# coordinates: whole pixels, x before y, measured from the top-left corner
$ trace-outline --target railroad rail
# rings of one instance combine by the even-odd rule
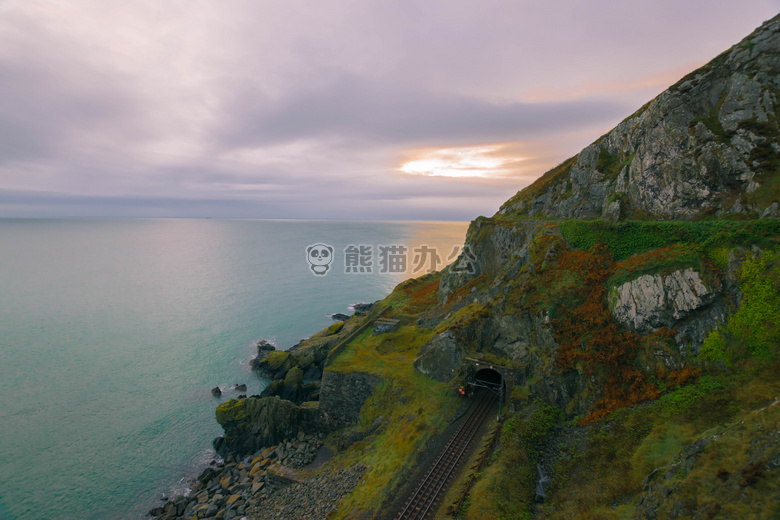
[[[440,493],[463,456],[467,451],[473,438],[488,415],[498,397],[494,393],[487,391],[479,391],[475,397],[475,401],[470,408],[468,413],[458,429],[453,434],[441,453],[415,491],[411,496],[396,520],[423,520],[432,509]]]

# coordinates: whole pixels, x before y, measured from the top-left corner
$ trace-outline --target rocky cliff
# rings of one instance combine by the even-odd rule
[[[501,208],[496,216],[518,216],[537,219],[584,218],[606,218],[617,220],[630,218],[687,219],[710,215],[776,216],[778,210],[777,181],[780,164],[780,143],[777,138],[780,115],[780,20],[776,17],[703,67],[689,74],[578,154],[542,176],[539,180],[510,199]]]
[[[480,217],[471,224],[462,256],[442,272],[437,305],[422,312],[416,324],[433,332],[413,363],[417,371],[439,381],[460,383],[472,376],[467,359],[483,360],[518,372],[513,388],[506,388],[507,402],[517,413],[506,422],[493,462],[479,475],[462,518],[755,518],[779,514],[772,490],[780,483],[780,453],[777,446],[780,338],[780,222],[776,217],[780,196],[780,98],[780,17],[776,17],[702,68],[688,75],[586,148],[507,201],[493,218]],[[552,474],[553,485],[539,494],[538,478]]]
[[[298,407],[294,404],[277,396],[268,398],[253,397],[229,400],[219,405],[216,410],[216,421],[225,429],[225,435],[216,439],[214,445],[217,452],[224,455],[232,453],[243,455],[255,452],[265,447],[272,446],[286,439],[295,438],[299,432],[314,433],[325,430],[317,410]]]
[[[366,328],[371,316],[356,317],[319,333],[288,353],[263,347],[254,368],[273,381],[263,396],[222,403],[216,413],[227,434],[217,443],[234,453],[248,453],[297,434],[340,429],[327,439],[342,461],[366,466],[365,478],[334,517],[380,518],[417,464],[428,442],[443,429],[459,404],[453,390],[473,378],[476,364],[498,366],[511,376],[502,392],[508,415],[491,462],[479,475],[460,518],[675,518],[758,517],[779,512],[771,494],[780,484],[780,453],[777,448],[780,338],[780,222],[776,215],[780,196],[780,98],[780,17],[776,17],[702,68],[689,74],[592,144],[507,201],[493,218],[480,217],[470,224],[462,256],[441,272],[401,283],[378,307],[399,323],[397,329],[378,333]],[[553,476],[552,485],[537,496],[537,481],[541,473]]]

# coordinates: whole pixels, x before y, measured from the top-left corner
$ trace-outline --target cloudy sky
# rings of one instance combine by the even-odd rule
[[[780,0],[622,0],[513,0],[331,0],[327,1],[267,0],[0,0],[0,216],[197,216],[275,218],[341,218],[469,220],[480,214],[493,214],[502,202],[548,169],[578,151],[686,73],[708,61],[780,11]]]

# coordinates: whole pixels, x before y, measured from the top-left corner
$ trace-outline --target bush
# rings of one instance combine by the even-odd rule
[[[680,243],[698,244],[705,250],[713,250],[717,248],[742,246],[754,244],[765,249],[780,243],[780,219],[762,219],[737,222],[720,220],[691,222],[685,221],[628,221],[615,223],[603,220],[569,220],[561,222],[560,229],[565,240],[573,247],[586,250],[598,243],[604,244],[612,253],[616,260],[622,260],[635,254]]]
[[[743,294],[743,301],[738,312],[733,315],[729,321],[728,326],[731,333],[744,342],[749,355],[763,359],[771,358],[771,346],[776,348],[780,340],[780,330],[776,321],[780,315],[780,285],[777,270],[777,263],[780,251],[766,251],[754,259],[745,261],[742,266],[740,274],[740,289]]]
[[[744,261],[739,273],[740,283],[739,287],[743,297],[739,310],[730,316],[725,326],[712,331],[705,340],[701,348],[700,359],[712,362],[721,362],[730,367],[738,360],[750,357],[762,360],[772,359],[780,342],[780,327],[777,323],[777,318],[780,314],[780,270],[778,264],[780,257],[780,248],[773,251],[764,251],[761,255]]]
[[[528,456],[531,461],[536,462],[538,451],[541,447],[549,435],[553,427],[563,419],[563,414],[561,410],[540,400],[536,400],[534,404],[534,408],[530,415],[521,421],[515,426],[516,430],[525,446]],[[505,431],[512,428],[508,422],[505,426]]]

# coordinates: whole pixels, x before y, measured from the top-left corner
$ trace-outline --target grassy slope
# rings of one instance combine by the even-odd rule
[[[526,289],[534,289],[536,300],[525,291],[519,303],[565,315],[588,303],[583,280],[591,278],[608,287],[641,275],[691,266],[722,276],[730,253],[737,246],[761,245],[765,251],[755,259],[748,251],[739,276],[744,303],[732,313],[728,325],[710,335],[698,363],[705,376],[699,379],[690,371],[687,385],[675,389],[675,378],[655,379],[661,398],[637,407],[618,406],[616,411],[596,415],[589,426],[579,425],[577,420],[557,424],[543,445],[534,445],[522,431],[536,420],[532,412],[539,404],[520,412],[506,427],[492,465],[484,471],[462,516],[466,518],[615,518],[632,518],[639,506],[646,478],[657,467],[669,468],[660,485],[673,490],[676,501],[659,501],[658,518],[670,517],[674,506],[680,511],[710,511],[713,515],[729,512],[734,518],[771,517],[779,512],[768,491],[778,486],[778,472],[764,475],[758,467],[780,459],[777,443],[780,406],[769,406],[780,393],[778,354],[780,333],[775,322],[780,312],[780,221],[609,224],[579,221],[561,224],[561,232],[570,244],[591,248],[598,243],[605,244],[621,261],[613,264],[608,276],[592,277],[586,252],[558,265],[550,258],[538,263]],[[534,506],[535,461],[542,457],[556,469],[547,502]],[[695,460],[692,468],[680,462],[681,451],[699,438],[717,437]],[[587,310],[603,307],[603,300]],[[596,298],[603,298],[603,293],[592,291]],[[580,357],[589,362],[598,358]]]
[[[382,425],[374,435],[354,444],[337,458],[339,464],[347,465],[360,462],[368,467],[364,482],[342,503],[334,518],[342,518],[360,513],[374,516],[382,512],[381,507],[403,483],[403,470],[413,464],[421,449],[433,434],[442,430],[459,401],[447,384],[437,382],[416,372],[412,364],[421,347],[433,334],[432,330],[420,329],[415,323],[418,313],[435,304],[440,274],[421,278],[403,283],[380,304],[394,306],[386,317],[402,320],[397,331],[374,336],[370,328],[355,338],[333,361],[327,369],[340,372],[363,372],[379,376],[382,381],[362,409],[360,423],[356,428],[369,429],[379,419]]]
[[[777,472],[759,476],[751,484],[745,480],[745,470],[757,462],[765,465],[771,457],[778,458],[777,432],[780,425],[780,406],[771,406],[780,391],[780,382],[776,379],[779,364],[750,364],[737,372],[704,377],[697,383],[667,394],[657,401],[641,407],[620,410],[589,428],[584,442],[579,446],[564,443],[549,447],[558,454],[556,476],[547,501],[536,513],[546,518],[632,518],[640,506],[641,492],[654,486],[673,490],[672,499],[660,501],[659,518],[670,518],[672,509],[679,501],[687,513],[729,511],[733,518],[758,518],[762,512],[769,518],[780,512],[768,491],[779,487],[780,476]],[[699,453],[689,458],[692,443],[699,438],[710,443]]]
[[[673,487],[683,508],[697,506],[749,517],[756,508],[764,507],[768,486],[777,486],[777,473],[748,475],[751,465],[777,455],[777,443],[769,447],[766,432],[778,432],[779,406],[769,406],[779,394],[777,352],[780,334],[773,320],[780,312],[780,224],[775,220],[737,222],[635,222],[571,221],[556,223],[561,234],[541,234],[531,248],[531,264],[517,278],[505,300],[507,313],[547,312],[553,321],[583,308],[587,317],[610,321],[605,298],[609,288],[641,275],[694,266],[706,276],[723,277],[732,249],[743,246],[744,268],[740,286],[746,302],[732,316],[729,325],[713,333],[704,346],[699,368],[682,375],[670,373],[645,378],[643,384],[658,391],[618,399],[591,416],[564,420],[566,412],[532,399],[534,378],[511,394],[519,411],[504,424],[499,444],[489,464],[484,468],[461,512],[461,518],[629,518],[637,512],[648,475],[657,467],[667,468],[654,485]],[[493,304],[471,303],[457,310],[454,306],[474,289],[494,283],[482,276],[454,292],[442,308],[437,308],[439,272],[400,284],[379,306],[393,306],[387,317],[401,320],[398,331],[374,336],[370,328],[353,339],[327,367],[330,371],[371,373],[383,379],[362,409],[360,423],[351,429],[370,433],[336,456],[331,464],[341,467],[359,462],[369,467],[363,482],[346,498],[333,518],[377,517],[403,484],[408,471],[432,436],[443,429],[458,403],[451,384],[436,382],[414,371],[412,363],[423,345],[435,334],[497,312]],[[692,468],[678,468],[681,451],[700,437],[718,434]],[[547,501],[538,505],[534,499],[537,461],[555,469]],[[641,351],[659,348],[661,337],[609,360],[620,364],[648,363]],[[419,315],[433,310],[446,318],[431,329],[416,324]],[[579,366],[604,362],[598,357],[579,356]],[[751,260],[750,245],[758,245],[766,252]],[[659,517],[669,516],[669,504],[660,503]],[[558,253],[550,258],[544,253],[552,241]],[[759,454],[749,452],[752,445],[766,446]],[[576,341],[588,341],[586,334],[581,338],[571,331]],[[606,342],[610,350],[618,340]],[[561,362],[551,358],[547,365]]]

